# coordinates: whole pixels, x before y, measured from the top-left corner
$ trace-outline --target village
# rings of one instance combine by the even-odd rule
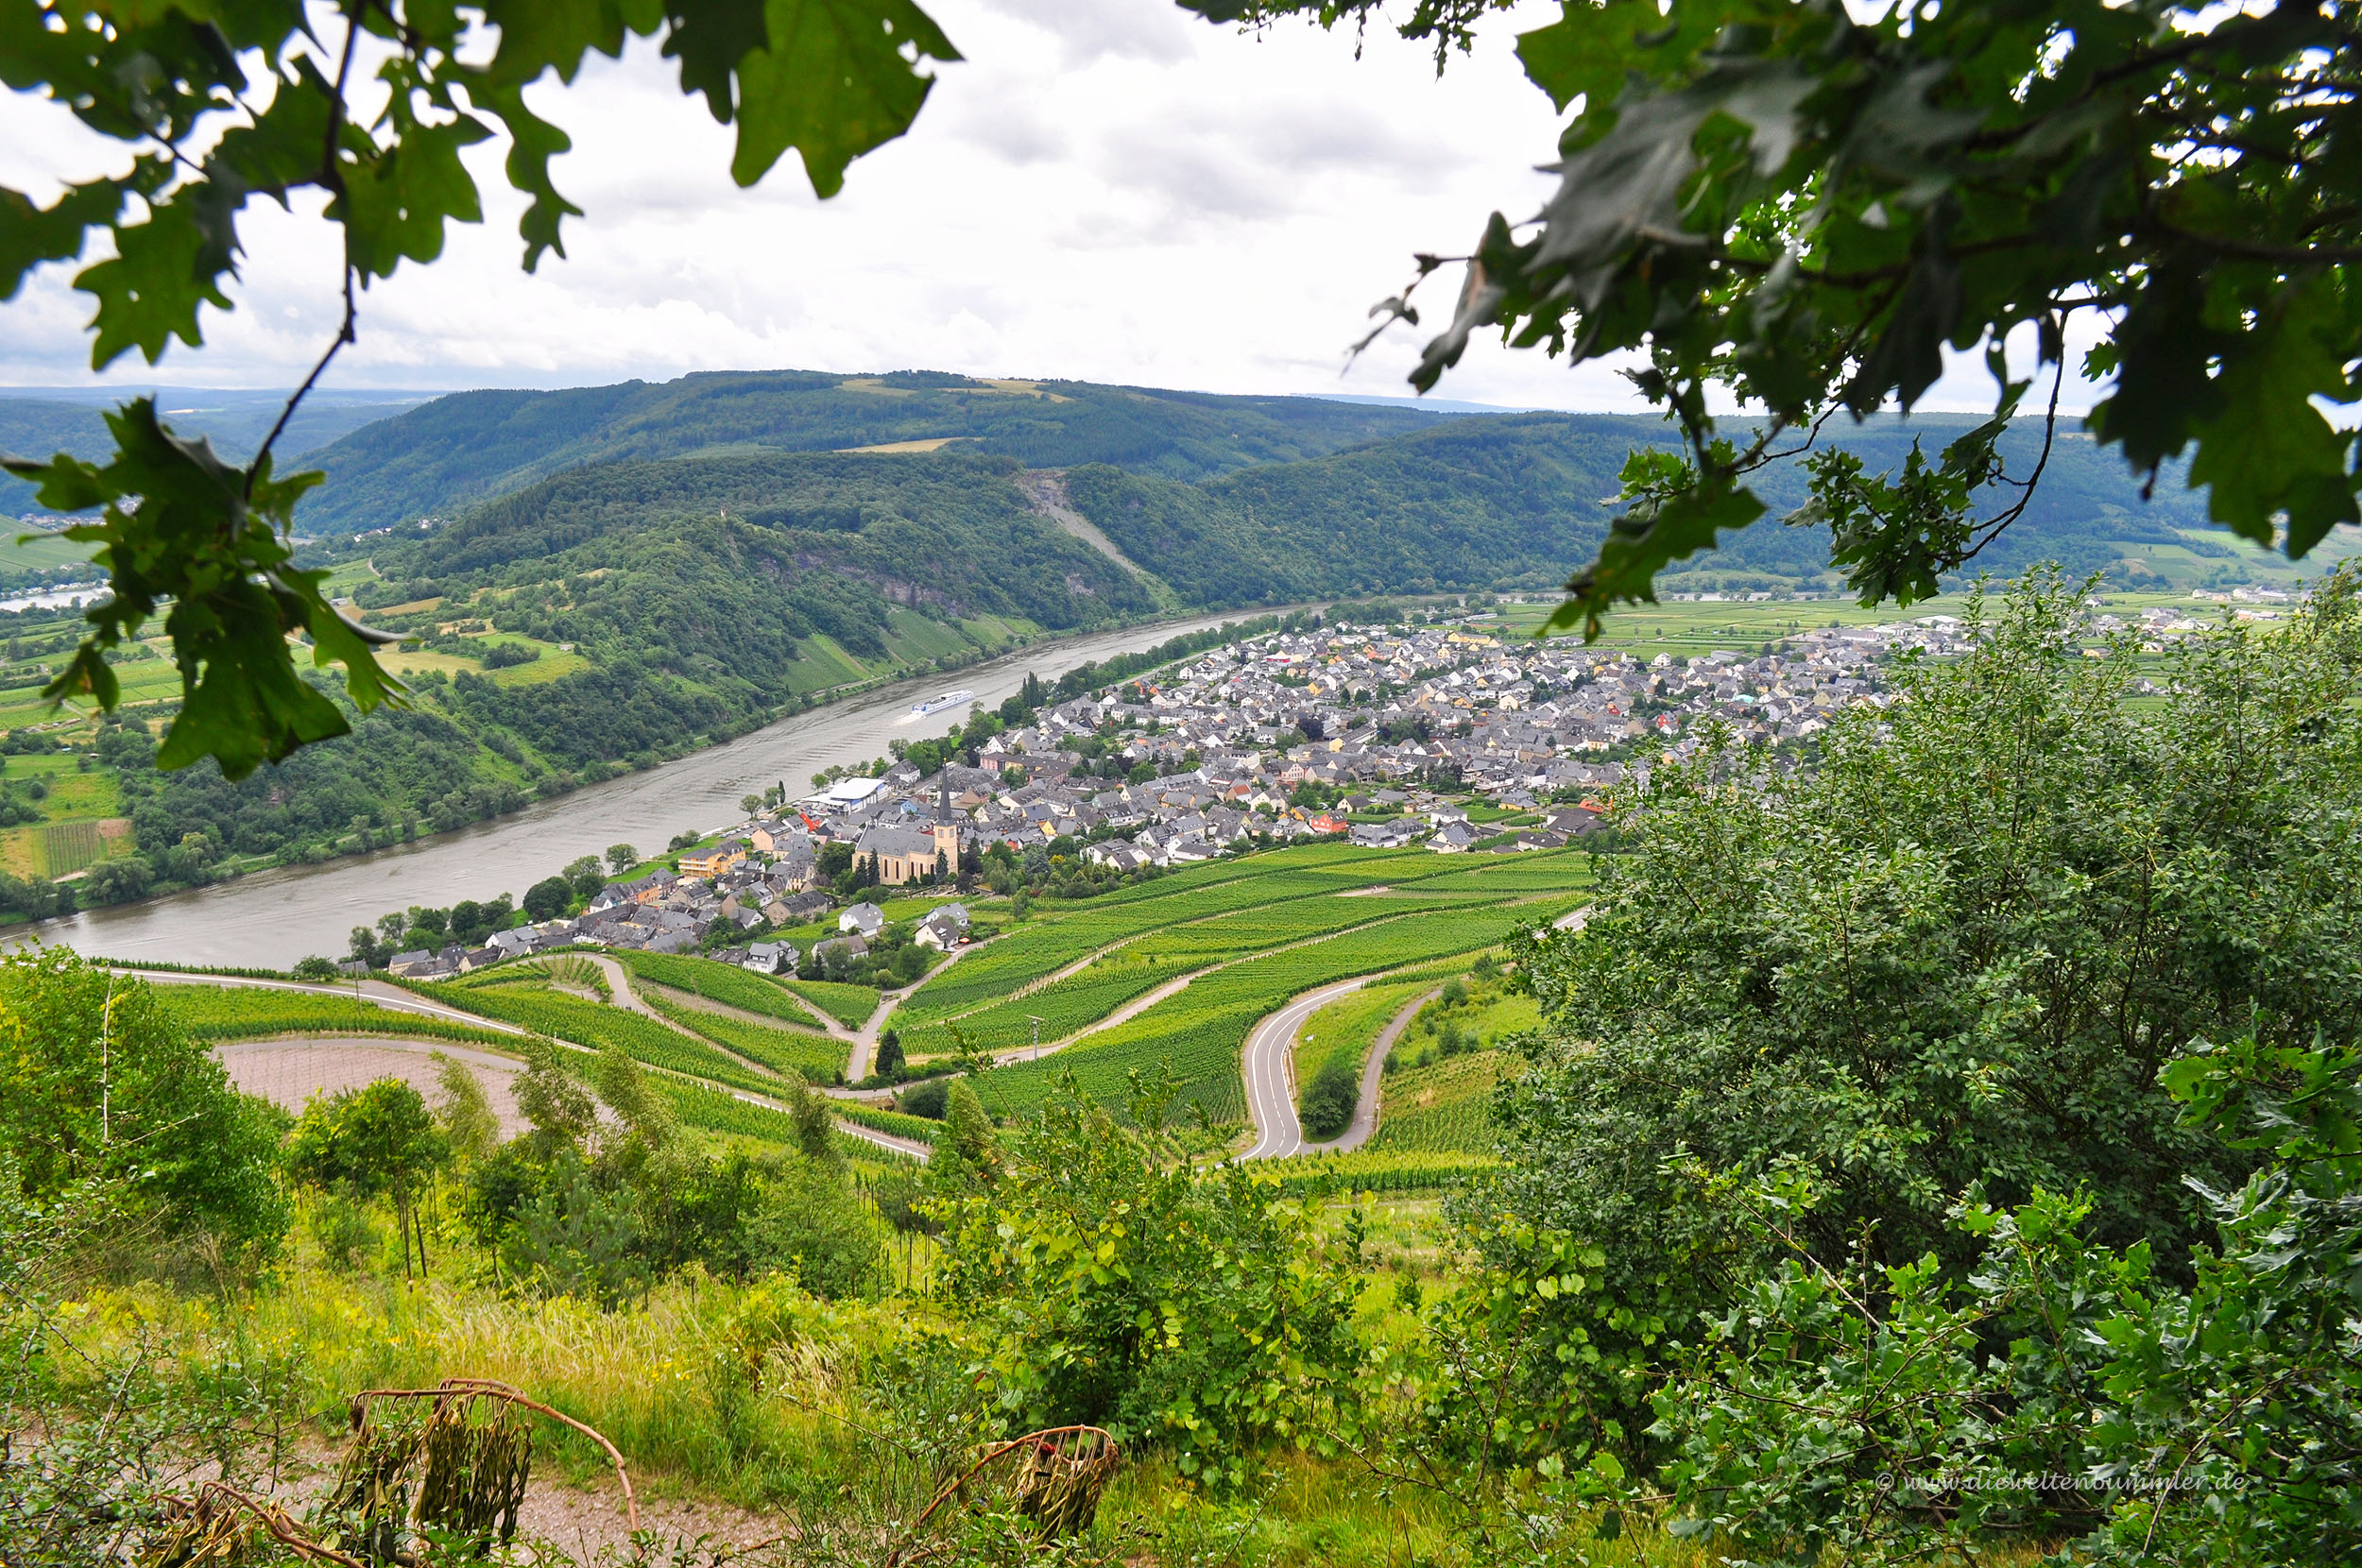
[[[699,953],[769,974],[908,983],[939,953],[972,939],[973,915],[965,902],[942,902],[914,920],[888,922],[876,893],[966,895],[1008,885],[1000,870],[1070,863],[1122,879],[1304,839],[1340,839],[1364,848],[1504,854],[1561,847],[1606,828],[1608,794],[1699,746],[1710,723],[1748,744],[1794,752],[1848,706],[1887,702],[1880,669],[1906,654],[1943,658],[1962,649],[1961,622],[1937,614],[1911,621],[1800,630],[1765,649],[1679,657],[1498,635],[1464,622],[1387,626],[1341,623],[1243,639],[1190,658],[1162,674],[1038,707],[933,773],[900,757],[873,773],[815,778],[815,793],[794,801],[776,789],[759,811],[628,879],[599,882],[579,912],[494,930],[481,946],[412,947],[390,957],[395,975],[429,980],[564,945]],[[2199,613],[2152,608],[2132,619],[2096,617],[2094,636],[2131,635],[2150,649],[2205,623]]]

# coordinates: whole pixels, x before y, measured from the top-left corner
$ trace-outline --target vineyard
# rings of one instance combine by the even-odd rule
[[[775,1072],[797,1074],[813,1083],[827,1084],[842,1082],[847,1047],[835,1038],[813,1031],[777,1029],[679,1005],[642,989],[641,998],[671,1021],[740,1056],[753,1060]]]
[[[1432,980],[1418,979],[1367,986],[1313,1013],[1299,1032],[1294,1047],[1294,1072],[1299,1093],[1308,1088],[1325,1066],[1339,1059],[1357,1071],[1376,1037],[1406,1004],[1434,985]]]
[[[1479,1153],[1388,1150],[1302,1156],[1258,1165],[1258,1179],[1268,1175],[1285,1193],[1434,1191],[1479,1178],[1498,1165],[1492,1156]]]
[[[152,988],[161,1005],[197,1040],[221,1041],[299,1033],[342,1033],[428,1038],[484,1044],[513,1053],[519,1047],[518,1036],[441,1018],[384,1009],[352,997],[315,992],[169,983]]]
[[[1378,1128],[1369,1146],[1372,1150],[1481,1153],[1492,1148],[1489,1098],[1504,1065],[1503,1052],[1489,1050],[1444,1058],[1429,1065],[1394,1072],[1383,1080]]]
[[[1588,887],[1593,882],[1587,852],[1568,850],[1550,852],[1528,852],[1514,856],[1483,857],[1494,863],[1444,872],[1419,880],[1414,884],[1419,891],[1456,891],[1485,892],[1504,895],[1554,891],[1572,891]]]
[[[53,878],[61,877],[85,868],[105,858],[106,850],[96,822],[88,819],[48,824],[42,830],[42,854],[46,875]]]
[[[831,1109],[841,1119],[856,1123],[891,1135],[932,1145],[941,1133],[944,1125],[939,1121],[853,1101],[838,1100],[831,1102]]]
[[[1214,862],[1061,912],[965,956],[958,965],[921,988],[906,1005],[915,1023],[936,1020],[1009,995],[1102,949],[1160,929],[1382,882],[1394,857],[1362,853],[1339,866],[1338,846],[1321,845],[1257,857],[1251,867],[1238,862]]]
[[[812,1014],[777,982],[735,965],[687,956],[620,950],[609,955],[635,977],[805,1029],[813,1028]],[[875,1010],[875,996],[863,987],[847,987],[867,997],[866,1009]],[[868,1015],[864,1011],[856,1025]]]
[[[1246,1033],[1258,1020],[1300,993],[1329,982],[1495,946],[1521,926],[1549,918],[1556,907],[1549,902],[1509,909],[1453,909],[1409,915],[1289,950],[1245,960],[1207,975],[1126,1021],[1040,1061],[1001,1067],[978,1085],[987,1106],[1019,1116],[1032,1114],[1070,1074],[1078,1089],[1114,1109],[1121,1109],[1135,1070],[1153,1076],[1166,1064],[1185,1102],[1195,1101],[1216,1121],[1238,1121],[1244,1114],[1238,1056]]]
[[[878,1009],[880,993],[870,987],[825,981],[789,980],[779,982],[787,989],[810,1001],[848,1029],[860,1029]]]
[[[1024,996],[965,1015],[955,1023],[905,1028],[900,1035],[906,1054],[913,1060],[953,1053],[958,1044],[951,1031],[956,1029],[971,1048],[1000,1052],[1025,1047],[1034,1039],[1032,1018],[1041,1018],[1041,1041],[1053,1043],[1107,1015],[1118,1008],[1186,971],[1180,966],[1141,960],[1121,948],[1076,974]]]
[[[775,1079],[744,1066],[704,1041],[681,1033],[657,1020],[610,1005],[594,1003],[535,985],[519,983],[448,994],[454,1004],[569,1042],[599,1049],[611,1043],[647,1065],[762,1094],[775,1094],[780,1086]]]

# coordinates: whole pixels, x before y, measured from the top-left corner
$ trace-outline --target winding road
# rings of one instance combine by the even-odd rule
[[[1309,1147],[1297,1116],[1292,1058],[1294,1040],[1308,1019],[1324,1006],[1364,986],[1372,977],[1360,977],[1303,994],[1262,1020],[1249,1032],[1241,1055],[1249,1112],[1258,1132],[1257,1143],[1242,1156],[1246,1159],[1284,1158],[1303,1151]]]

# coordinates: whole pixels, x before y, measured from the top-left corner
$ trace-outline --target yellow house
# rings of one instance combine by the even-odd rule
[[[710,852],[683,856],[678,863],[680,873],[685,876],[716,877],[743,863],[747,857],[742,848],[718,848]]]

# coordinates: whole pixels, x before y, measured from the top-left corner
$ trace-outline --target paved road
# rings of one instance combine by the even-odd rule
[[[1248,1159],[1281,1158],[1302,1151],[1308,1147],[1296,1116],[1292,1057],[1294,1042],[1305,1022],[1322,1007],[1363,986],[1372,977],[1361,977],[1303,994],[1258,1024],[1248,1036],[1241,1057],[1249,1111],[1258,1131],[1258,1140],[1243,1157]]]

